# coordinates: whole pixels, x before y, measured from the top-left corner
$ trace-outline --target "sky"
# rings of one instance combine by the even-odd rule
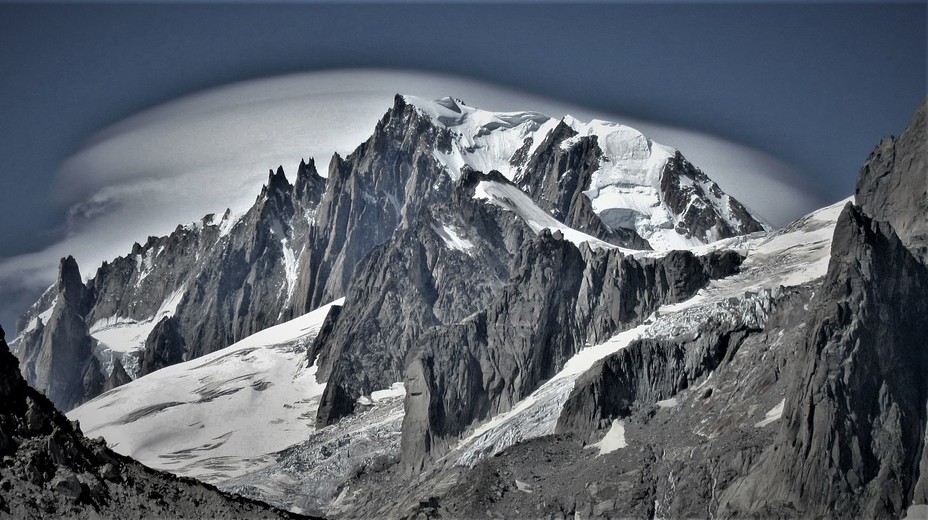
[[[107,187],[109,177],[77,163],[127,124],[118,122],[178,98],[232,83],[285,75],[363,68],[442,77],[474,93],[479,85],[508,89],[509,97],[551,107],[565,107],[590,114],[614,114],[658,128],[675,129],[756,151],[788,170],[809,199],[825,204],[851,195],[859,167],[882,136],[901,133],[926,90],[926,3],[718,4],[684,3],[660,4],[609,3],[581,4],[439,4],[419,2],[412,4],[157,5],[153,4],[0,4],[0,258],[30,260],[30,255],[66,241],[87,201]],[[13,310],[35,300],[37,287],[10,287],[0,280],[0,323],[11,329]],[[140,171],[144,158],[127,153],[125,170]],[[282,117],[284,133],[299,130],[292,118]],[[379,110],[368,96],[365,111]],[[165,172],[146,171],[155,180]],[[686,152],[680,142],[665,142]]]

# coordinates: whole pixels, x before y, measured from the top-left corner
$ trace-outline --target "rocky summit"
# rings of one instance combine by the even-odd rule
[[[13,347],[26,380],[100,441],[88,441],[17,376],[9,378],[26,398],[4,428],[0,448],[6,451],[1,511],[33,513],[46,506],[64,516],[91,506],[108,516],[109,499],[148,485],[126,503],[157,516],[186,516],[188,504],[270,515],[284,513],[228,496],[192,479],[293,512],[336,518],[832,518],[921,518],[928,512],[927,358],[923,338],[928,337],[928,168],[925,155],[926,99],[901,137],[883,139],[860,171],[855,195],[773,231],[678,151],[623,125],[527,112],[487,112],[450,97],[433,101],[398,95],[365,142],[348,155],[334,155],[323,178],[312,161],[301,162],[291,183],[282,167],[271,170],[251,209],[240,215],[207,216],[164,237],[150,237],[85,280],[73,258],[62,259],[59,279],[19,321]]]

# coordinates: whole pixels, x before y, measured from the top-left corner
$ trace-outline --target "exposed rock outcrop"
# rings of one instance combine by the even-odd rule
[[[401,229],[391,241],[373,251],[358,266],[341,315],[330,334],[319,334],[313,352],[319,352],[319,379],[329,381],[317,415],[317,424],[321,427],[332,423],[353,410],[358,397],[402,381],[408,352],[426,330],[434,326],[456,322],[486,306],[509,279],[509,266],[525,237],[535,235],[520,219],[498,207],[473,199],[474,188],[481,179],[502,177],[467,170],[459,182],[451,202],[431,205],[422,209],[408,228]]]
[[[675,228],[676,232],[688,238],[696,237],[709,241],[756,232],[764,230],[763,226],[755,219],[739,201],[723,193],[717,184],[687,160],[678,150],[664,165],[660,179],[660,188],[664,202],[678,218]],[[712,200],[716,200],[716,204],[707,203]],[[720,214],[719,206],[725,209]],[[727,218],[723,218],[723,213],[728,213]]]
[[[589,198],[582,192],[588,189],[592,175],[600,167],[602,152],[598,145],[596,135],[586,136],[573,140],[578,133],[561,120],[540,144],[532,156],[528,158],[514,182],[525,191],[544,209],[550,212],[559,220],[573,228],[610,243],[634,249],[650,249],[648,242],[639,236],[634,229],[620,228],[612,229],[605,225],[595,213]]]
[[[176,312],[179,327],[184,338],[188,360],[212,352],[279,322],[294,295],[295,273],[287,273],[288,261],[295,270],[296,259],[300,253],[300,246],[294,244],[294,237],[303,237],[309,224],[302,212],[312,210],[295,203],[294,186],[288,181],[282,168],[269,172],[268,179],[252,208],[229,230],[228,238],[220,242],[206,257],[201,268],[190,281]],[[303,179],[313,178],[313,173],[307,173],[305,163]],[[305,180],[300,186],[308,186]]]
[[[160,369],[183,361],[186,350],[185,341],[181,333],[178,320],[174,317],[165,317],[157,324],[147,338],[139,369],[139,377],[143,376]]]
[[[707,265],[728,265],[732,271],[740,264],[740,256],[731,252],[700,259],[688,252],[674,252],[661,259],[636,260],[615,250],[595,252],[585,245],[581,250],[560,235],[546,230],[524,245],[515,261],[511,280],[491,305],[460,323],[436,329],[423,336],[407,367],[405,415],[403,427],[403,463],[412,471],[420,471],[429,461],[443,453],[469,426],[511,408],[562,367],[583,346],[643,320],[660,305],[686,299],[709,280]]]
[[[671,340],[645,339],[637,340],[624,349],[600,361],[579,378],[564,405],[557,424],[557,433],[572,433],[584,441],[590,441],[595,433],[609,426],[614,419],[626,417],[637,410],[671,398],[711,372],[724,362],[732,359],[739,347],[751,330],[743,327],[733,329],[723,325],[706,324],[701,331]]]
[[[84,287],[74,259],[62,263],[63,278],[18,321],[23,331],[14,343],[28,382],[45,391],[52,378],[71,389],[51,389],[49,394],[56,406],[66,411],[99,394],[116,361],[120,361],[130,378],[219,349],[282,320],[294,295],[298,257],[306,252],[300,243],[306,235],[326,184],[311,162],[301,162],[295,186],[290,184],[281,168],[271,172],[253,207],[237,221],[227,211],[218,221],[213,214],[192,225],[180,226],[167,237],[150,237],[143,245],[135,244],[130,254],[104,263]],[[136,327],[151,331],[135,345],[121,345],[114,351],[90,338],[94,333],[122,327]],[[64,399],[61,392],[76,392],[78,378],[84,388],[82,396]],[[38,352],[57,352],[55,359],[41,361]],[[48,376],[54,365],[71,375]],[[62,352],[75,352],[77,357],[64,360]],[[85,356],[88,349],[94,349],[96,356]]]
[[[928,332],[928,269],[915,258],[888,225],[874,220],[849,203],[836,226],[830,265],[810,319],[811,326],[803,348],[801,369],[792,381],[785,402],[782,425],[776,441],[747,476],[727,489],[719,513],[732,516],[901,517],[910,503],[925,503],[924,492],[918,493],[923,458],[928,387],[924,374],[928,371],[928,353],[923,344]]]
[[[329,164],[328,183],[313,226],[309,233],[307,255],[301,259],[297,292],[302,298],[293,304],[294,314],[301,314],[346,294],[356,266],[367,253],[392,237],[402,220],[416,215],[419,209],[432,201],[449,199],[451,183],[432,154],[448,146],[449,132],[437,128],[402,97],[397,94],[393,106],[378,123],[372,136],[345,159],[335,154]]]
[[[928,128],[928,97],[919,106],[910,124],[898,139],[891,137],[884,138],[874,150],[862,168],[858,177],[855,200],[867,214],[878,220],[889,222],[900,238],[924,262],[928,263],[928,178]]]
[[[43,393],[59,408],[69,410],[100,393],[105,381],[97,360],[93,355],[90,335],[83,317],[86,311],[86,292],[76,261],[70,256],[61,260],[56,288],[57,296],[47,323],[37,323],[36,328],[21,342],[18,353],[23,365],[23,373],[30,384]]]
[[[114,360],[113,369],[111,373],[106,379],[101,392],[106,392],[113,389],[128,383],[132,381],[132,378],[128,374],[119,359]]]

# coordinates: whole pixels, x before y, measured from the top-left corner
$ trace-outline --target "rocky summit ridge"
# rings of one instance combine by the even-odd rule
[[[51,288],[17,323],[18,333],[11,346],[24,363],[26,378],[65,411],[99,394],[119,362],[132,379],[164,365],[214,352],[254,333],[347,295],[355,283],[356,270],[373,251],[418,226],[425,212],[442,215],[431,224],[443,243],[453,239],[448,230],[467,230],[472,219],[458,211],[488,211],[478,203],[464,203],[459,185],[472,174],[493,175],[505,186],[517,184],[528,202],[512,208],[520,218],[502,215],[504,227],[521,226],[520,234],[558,226],[581,233],[579,240],[596,240],[633,250],[664,249],[670,244],[696,244],[764,229],[758,221],[676,151],[655,143],[628,127],[597,122],[585,125],[569,118],[558,121],[535,113],[506,114],[481,111],[447,99],[432,102],[397,94],[394,104],[377,124],[371,137],[346,157],[333,156],[326,177],[319,176],[314,161],[301,161],[292,185],[281,166],[271,171],[253,206],[243,215],[209,215],[164,237],[150,237],[125,256],[104,263],[84,285],[74,259],[61,262],[61,274],[75,279],[67,299],[61,285]],[[508,244],[495,243],[484,249],[489,266],[466,265],[465,269],[493,273],[472,308],[456,303],[442,304],[460,309],[420,323],[417,328],[458,319],[471,312],[507,279],[510,260],[524,238],[506,229]],[[473,298],[441,291],[443,302]],[[496,205],[506,205],[501,198],[483,197]],[[319,375],[329,376],[329,361]],[[403,370],[397,360],[393,373]]]

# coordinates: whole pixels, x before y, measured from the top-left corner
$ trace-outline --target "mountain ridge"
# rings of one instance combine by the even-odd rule
[[[326,179],[318,174],[313,161],[301,161],[292,185],[281,167],[271,171],[252,208],[239,217],[208,215],[192,226],[180,226],[168,237],[151,237],[128,255],[103,264],[88,281],[79,315],[89,328],[58,338],[44,337],[59,326],[36,330],[40,314],[47,313],[58,291],[49,292],[17,322],[22,328],[12,346],[17,353],[48,352],[57,344],[90,344],[94,356],[81,352],[77,356],[99,366],[87,370],[87,388],[69,387],[73,396],[54,395],[53,401],[66,410],[98,394],[118,361],[133,378],[165,363],[198,357],[347,294],[356,269],[373,249],[413,226],[422,208],[455,198],[453,183],[471,169],[469,164],[496,165],[517,176],[545,216],[515,208],[534,233],[545,227],[572,228],[609,243],[646,249],[651,246],[632,228],[609,228],[596,212],[587,192],[598,171],[608,167],[614,178],[616,157],[606,158],[593,129],[611,127],[599,121],[586,126],[571,119],[570,124],[590,134],[584,138],[564,120],[557,123],[539,114],[499,114],[477,110],[451,101],[429,102],[397,94],[394,103],[377,124],[371,138],[346,157],[333,156]],[[727,213],[718,208],[717,194],[725,204],[741,207],[717,189],[692,192],[692,187],[705,180],[699,170],[680,170],[668,156],[666,171],[652,173],[662,179],[690,179],[647,188],[654,199],[708,201],[679,208],[682,221],[663,216],[662,231],[692,242],[763,228],[756,220],[746,228],[721,225]],[[616,126],[643,146],[631,160],[640,162],[655,144],[627,127]],[[552,132],[527,149],[529,138],[517,139],[505,132],[542,132],[549,126]],[[53,371],[46,363],[29,372],[30,381],[45,390],[42,373]],[[455,120],[432,114],[435,107],[464,118]],[[611,154],[620,148],[614,134],[606,134]],[[498,259],[495,278],[505,279],[504,261]],[[375,389],[365,385],[349,392],[352,398]],[[514,251],[514,244],[493,247]],[[667,196],[675,190],[682,190],[680,197]],[[690,214],[698,204],[704,212]],[[464,158],[460,165],[448,157]]]

